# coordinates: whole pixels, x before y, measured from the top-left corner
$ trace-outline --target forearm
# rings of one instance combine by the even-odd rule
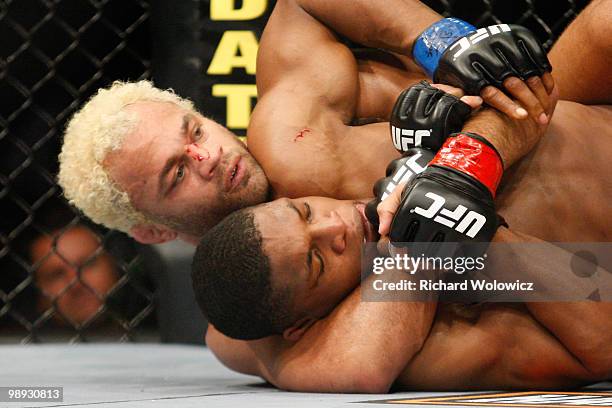
[[[559,247],[539,240],[521,233],[502,228],[496,236],[496,242],[501,242],[523,244],[533,243],[533,246],[520,246],[525,249],[513,259],[513,273],[520,274],[523,280],[537,280],[559,292],[553,295],[557,301],[528,302],[526,305],[533,317],[548,330],[589,370],[598,375],[607,369],[609,374],[612,370],[612,303],[586,300],[592,293],[599,290],[602,297],[609,297],[611,274],[597,265],[592,266],[597,269],[592,276],[600,276],[602,279],[587,279],[574,271],[571,265],[575,263],[575,255]],[[558,301],[561,296],[570,301]],[[586,299],[580,302],[576,299]]]
[[[500,112],[490,108],[484,108],[471,117],[464,125],[463,131],[476,133],[486,138],[496,149],[499,153],[503,161],[505,170],[528,153],[537,143],[543,134],[543,130],[530,119],[519,121],[512,119]]]
[[[289,347],[277,347],[273,351],[267,345],[255,342],[251,343],[261,361],[261,370],[265,378],[280,388],[294,391],[315,392],[338,392],[385,393],[411,359],[421,348],[429,332],[436,310],[436,303],[404,302],[366,302],[361,300],[361,291],[358,287],[332,314],[309,329],[302,339]]]
[[[334,31],[362,45],[375,48],[381,48],[411,57],[412,44],[421,33],[429,26],[443,17],[441,16],[417,0],[388,0],[384,4],[369,0],[339,0],[335,1],[321,0],[293,0],[308,13]]]

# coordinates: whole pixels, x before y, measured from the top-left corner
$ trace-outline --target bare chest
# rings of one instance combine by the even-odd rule
[[[306,127],[294,129],[267,149],[273,149],[278,152],[261,163],[274,191],[276,197],[325,196],[340,199],[358,199],[372,196],[372,187],[378,178],[383,177],[387,163],[398,156],[388,139],[387,131],[388,125],[383,123],[356,127],[341,126],[325,129]]]
[[[612,220],[609,216],[612,194],[612,165],[609,158],[612,154],[612,130],[608,127],[612,120],[612,112],[600,111],[588,121],[581,120],[581,116],[563,107],[556,115],[566,114],[561,121],[553,122],[547,134],[533,152],[507,173],[507,177],[496,201],[500,212],[512,228],[548,241],[612,241]]]

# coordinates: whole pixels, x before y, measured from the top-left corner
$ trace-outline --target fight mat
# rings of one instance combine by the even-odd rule
[[[0,402],[0,407],[68,407],[109,408],[170,407],[178,408],[249,407],[330,407],[365,408],[402,406],[409,407],[454,407],[463,406],[496,407],[591,407],[612,406],[612,383],[602,383],[579,390],[550,392],[445,392],[399,392],[381,395],[349,394],[315,394],[284,392],[274,388],[257,378],[234,373],[222,366],[206,347],[151,344],[83,344],[77,345],[12,345],[0,346],[0,359],[2,366],[0,374],[0,387],[40,387],[44,386],[63,387],[63,402]]]

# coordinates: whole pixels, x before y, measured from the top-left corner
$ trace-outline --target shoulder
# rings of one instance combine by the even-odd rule
[[[231,370],[245,374],[259,376],[260,372],[257,358],[255,354],[251,349],[246,341],[242,341],[229,338],[221,333],[209,324],[206,334],[206,344],[220,362]]]
[[[337,143],[339,134],[345,126],[337,116],[326,114],[325,110],[306,109],[301,105],[289,106],[287,104],[279,106],[279,100],[275,99],[272,104],[268,102],[276,96],[280,98],[282,95],[267,94],[258,104],[253,113],[247,135],[248,148],[264,170],[276,195],[295,197],[307,195],[333,195],[338,181],[333,176],[339,174],[340,163]]]

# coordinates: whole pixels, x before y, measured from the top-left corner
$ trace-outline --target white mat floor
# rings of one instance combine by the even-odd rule
[[[347,407],[351,408],[396,406],[380,400],[421,399],[431,397],[462,396],[462,393],[399,393],[380,395],[318,394],[287,393],[269,387],[257,378],[233,373],[219,364],[205,347],[147,344],[95,344],[91,345],[62,345],[0,346],[0,386],[64,386],[64,401],[50,403],[0,403],[0,407],[107,407],[111,408],[140,407],[212,408],[217,407],[281,407],[285,408],[318,407]],[[532,393],[516,396],[510,395],[511,400],[504,400],[504,406],[612,406],[601,399],[612,400],[612,383],[604,383],[576,395],[571,393],[566,397],[574,404],[567,405],[558,399],[562,393]],[[431,400],[411,403],[405,407],[426,406],[501,406],[493,402],[471,400]],[[558,401],[553,405],[544,402],[551,399]]]

